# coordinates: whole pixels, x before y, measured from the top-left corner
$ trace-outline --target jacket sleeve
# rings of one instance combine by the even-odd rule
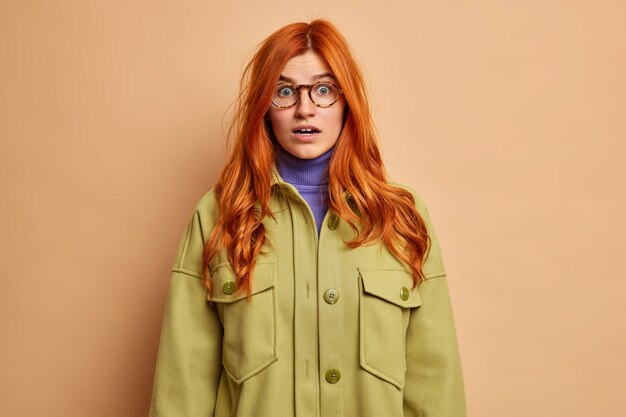
[[[463,377],[457,338],[448,287],[447,277],[437,237],[430,221],[428,210],[419,196],[414,193],[418,210],[426,222],[431,240],[431,248],[424,265],[424,272],[427,279],[417,287],[423,304],[419,307],[412,309],[406,339],[406,356],[407,366],[404,393],[404,417],[466,417],[466,408]]]
[[[223,330],[215,306],[208,302],[200,273],[204,243],[199,214],[196,209],[180,241],[175,262],[174,262],[161,333],[151,401],[150,417],[206,417],[213,416],[221,370],[221,351]]]

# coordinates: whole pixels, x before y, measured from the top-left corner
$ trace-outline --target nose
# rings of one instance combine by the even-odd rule
[[[295,112],[296,116],[303,118],[309,117],[315,115],[316,111],[316,107],[309,97],[309,93],[308,88],[300,88],[299,95],[300,93],[300,97],[295,107]]]

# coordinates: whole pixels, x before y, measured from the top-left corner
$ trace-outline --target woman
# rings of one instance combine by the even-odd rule
[[[152,401],[151,417],[250,416],[460,417],[465,415],[464,387],[446,275],[439,247],[424,201],[408,187],[387,182],[370,115],[362,76],[344,38],[328,21],[288,24],[267,38],[246,68],[231,133],[235,140],[234,148],[216,186],[200,200],[179,245],[162,329]]]

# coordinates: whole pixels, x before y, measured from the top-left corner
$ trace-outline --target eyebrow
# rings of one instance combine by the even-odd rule
[[[336,81],[336,79],[332,73],[326,72],[327,73],[319,74],[313,76],[312,81],[315,82],[323,78],[331,78]],[[283,75],[279,75],[279,81],[284,81],[292,84],[296,84],[296,81],[290,78]]]

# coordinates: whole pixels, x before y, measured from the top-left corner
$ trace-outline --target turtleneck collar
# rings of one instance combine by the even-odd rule
[[[287,182],[297,185],[319,186],[323,184],[328,184],[327,169],[329,162],[335,147],[334,145],[327,151],[318,157],[310,159],[301,159],[293,155],[278,145],[277,148],[277,155],[278,169],[282,178]]]

